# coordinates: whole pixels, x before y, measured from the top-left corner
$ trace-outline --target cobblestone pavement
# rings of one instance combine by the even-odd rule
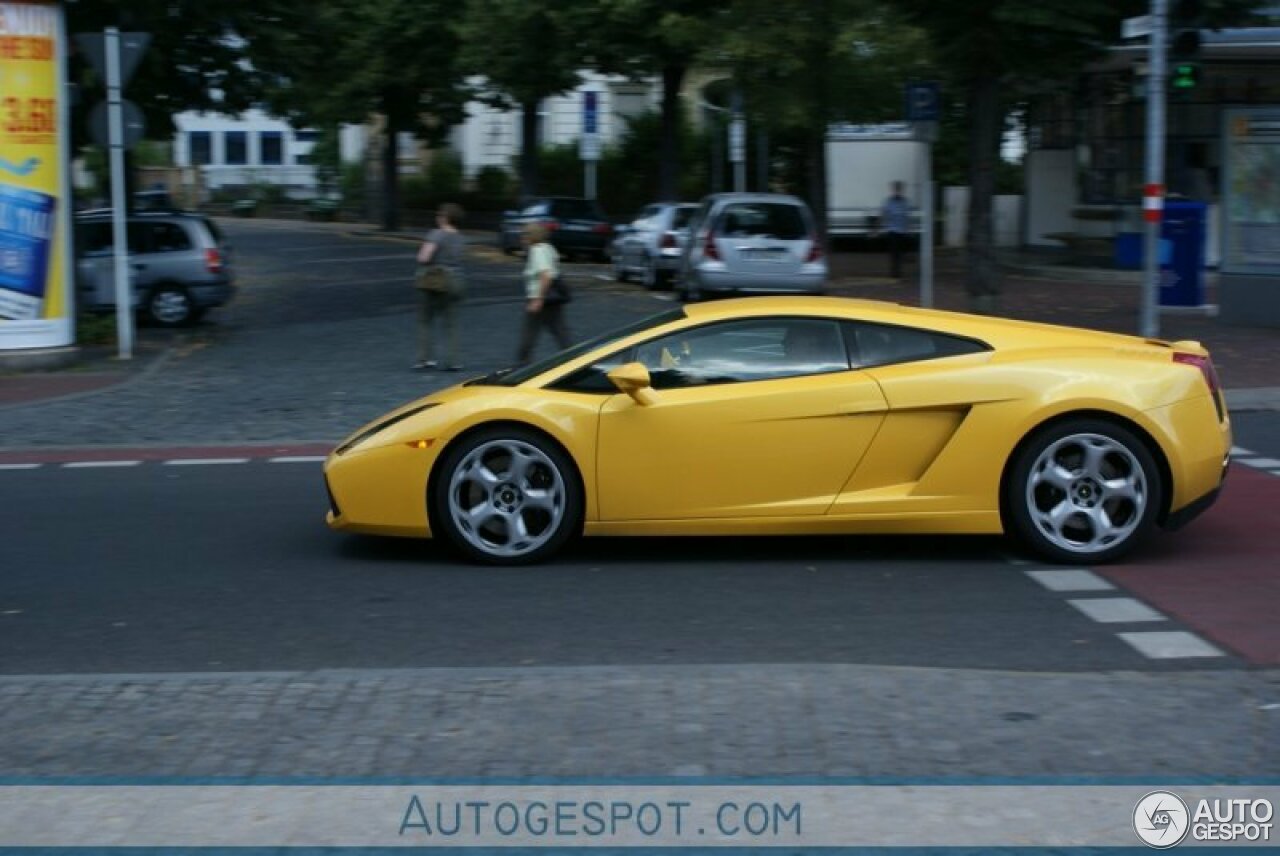
[[[715,666],[539,668],[0,678],[0,772],[9,776],[706,776],[1156,776],[1273,776],[1280,767],[1280,677],[1251,671],[1171,674],[1035,675],[884,667],[735,665]]]

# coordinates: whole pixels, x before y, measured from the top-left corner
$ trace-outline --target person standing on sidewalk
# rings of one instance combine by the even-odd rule
[[[521,239],[526,249],[526,263],[523,273],[526,302],[522,333],[516,363],[523,366],[528,363],[540,331],[544,328],[550,332],[562,349],[568,348],[571,342],[564,317],[564,302],[548,296],[553,290],[551,285],[560,275],[558,253],[548,240],[548,231],[540,224],[529,224],[522,233]]]
[[[417,371],[437,368],[439,363],[435,356],[433,329],[438,318],[445,343],[445,367],[449,372],[462,369],[458,351],[457,306],[465,292],[465,241],[458,229],[464,212],[456,203],[443,203],[435,214],[437,227],[427,234],[417,254],[419,269],[416,285],[419,291],[419,360],[413,367]]]
[[[895,279],[902,279],[902,259],[908,245],[910,226],[910,211],[909,204],[903,193],[904,185],[900,180],[891,183],[891,194],[882,204],[880,223],[887,240],[890,259],[890,276]]]

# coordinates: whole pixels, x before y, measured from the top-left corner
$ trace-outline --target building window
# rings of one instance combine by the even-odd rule
[[[224,133],[225,163],[229,165],[247,165],[247,133],[242,131],[229,131]]]
[[[260,161],[262,165],[283,165],[283,135],[279,132],[261,132],[260,137],[261,148]]]
[[[204,131],[188,132],[188,143],[190,164],[194,166],[209,165],[212,161],[212,141],[210,132]]]

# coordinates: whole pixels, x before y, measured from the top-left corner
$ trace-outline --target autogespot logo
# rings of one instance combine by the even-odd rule
[[[1189,827],[1189,811],[1184,801],[1175,794],[1165,791],[1156,791],[1148,794],[1140,800],[1134,810],[1133,823],[1136,834],[1148,846],[1159,849],[1169,848],[1178,844],[1186,837]]]

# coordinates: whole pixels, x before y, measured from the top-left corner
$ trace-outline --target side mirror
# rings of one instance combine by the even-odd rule
[[[607,376],[618,390],[630,396],[638,404],[646,406],[657,402],[657,397],[651,385],[650,375],[643,363],[633,362],[618,367],[608,372]]]

